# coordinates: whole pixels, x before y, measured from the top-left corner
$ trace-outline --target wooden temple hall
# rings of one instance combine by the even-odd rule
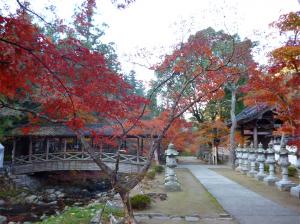
[[[263,144],[264,148],[267,148],[269,142],[273,137],[272,132],[277,128],[281,126],[282,122],[274,117],[274,111],[269,106],[263,105],[259,105],[245,108],[243,111],[236,116],[237,122],[237,130],[239,130],[244,138],[248,141],[252,141],[255,147],[257,148],[258,144],[261,143]]]
[[[59,170],[95,170],[99,169],[88,153],[84,151],[74,132],[65,126],[43,126],[32,130],[29,134],[25,134],[19,129],[15,129],[12,134],[5,143],[5,158],[11,160],[12,171],[17,174]],[[143,135],[128,135],[124,143],[121,148],[120,169],[121,171],[123,165],[124,172],[131,172],[139,166],[143,165],[146,160],[143,156],[144,150],[150,143],[149,136]],[[116,152],[116,145],[104,143],[101,138],[112,138],[112,130],[105,130],[97,143],[97,145],[93,143],[96,142],[91,134],[92,130],[97,131],[102,126],[92,125],[88,127],[84,137],[96,148],[96,153],[104,162],[111,163],[113,165],[116,160],[115,150]]]

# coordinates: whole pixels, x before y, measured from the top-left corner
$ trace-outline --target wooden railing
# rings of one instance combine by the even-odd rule
[[[89,153],[85,152],[82,152],[68,151],[66,152],[60,152],[50,153],[36,154],[21,156],[17,156],[14,158],[13,165],[20,165],[31,164],[39,162],[58,161],[93,161],[93,160]],[[125,154],[120,154],[120,163],[123,163],[137,165],[142,165],[146,163],[146,158],[141,156]],[[95,152],[95,155],[99,157],[104,162],[115,163],[118,156],[114,153],[105,153]]]

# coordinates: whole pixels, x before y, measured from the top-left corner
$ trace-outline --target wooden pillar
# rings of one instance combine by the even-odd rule
[[[103,139],[101,139],[100,142],[100,158],[102,158],[103,148]]]
[[[141,154],[145,153],[144,152],[144,147],[143,136],[141,139]]]
[[[257,125],[255,125],[253,129],[253,140],[254,148],[256,148],[257,150],[258,144],[258,138],[257,129]]]
[[[60,136],[59,139],[59,151],[61,154],[63,147],[62,142],[62,138]]]
[[[140,154],[139,149],[139,137],[137,137],[137,163],[141,162],[140,161],[140,157],[139,159]]]
[[[12,158],[12,164],[16,163],[15,162],[15,158],[16,144],[17,141],[15,137],[13,140]]]
[[[46,138],[46,160],[48,160],[49,156],[49,138]]]
[[[30,135],[29,140],[29,160],[31,163],[32,159],[32,147],[33,145],[32,138]]]
[[[246,144],[245,143],[244,129],[244,127],[245,126],[241,125],[240,131],[242,138],[242,145]]]
[[[67,140],[65,137],[63,140],[64,143],[63,148],[63,158],[65,159],[66,158],[67,146]]]
[[[82,142],[78,142],[78,138],[77,140],[78,144],[81,149],[81,157],[83,160],[84,156],[84,148],[81,143]],[[85,140],[86,140],[85,136],[84,139]]]

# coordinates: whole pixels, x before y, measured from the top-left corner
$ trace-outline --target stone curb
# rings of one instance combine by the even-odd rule
[[[150,220],[148,219],[163,220],[182,221],[193,222],[197,222],[201,220],[231,220],[233,219],[230,215],[225,213],[219,214],[219,216],[202,216],[197,214],[189,215],[181,215],[183,216],[175,215],[171,215],[159,213],[135,213],[134,215],[137,220]]]

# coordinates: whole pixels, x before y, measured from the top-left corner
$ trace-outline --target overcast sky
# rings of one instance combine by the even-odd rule
[[[169,46],[179,41],[183,35],[182,33],[188,33],[189,28],[192,28],[191,33],[204,29],[210,26],[217,30],[222,29],[232,34],[237,33],[243,38],[247,37],[261,42],[261,47],[268,45],[274,46],[278,45],[278,41],[265,37],[270,31],[269,24],[278,19],[281,14],[299,10],[299,4],[297,0],[197,0],[138,0],[124,10],[119,10],[108,0],[103,0],[99,2],[99,8],[105,21],[110,27],[107,31],[106,39],[116,42],[117,49],[124,66],[126,70],[133,69],[137,71],[138,78],[148,80],[151,78],[151,73],[140,67],[126,62],[126,58],[122,57],[123,54],[133,54],[140,48],[147,48],[149,49]],[[262,62],[267,62],[261,51],[260,53],[255,55],[256,59]],[[186,19],[186,24],[183,28],[179,22]],[[189,36],[185,34],[185,39]]]
[[[141,67],[128,62],[128,57],[122,56],[125,54],[129,55],[133,54],[140,48],[145,48],[150,49],[163,47],[167,48],[180,40],[183,36],[187,39],[189,31],[192,33],[210,26],[217,30],[223,29],[232,34],[237,33],[243,38],[247,37],[253,40],[259,40],[262,46],[269,45],[274,46],[278,45],[278,39],[265,38],[270,31],[269,24],[278,19],[281,14],[299,10],[299,4],[297,0],[190,0],[137,0],[125,9],[121,10],[112,4],[110,0],[98,0],[97,5],[102,17],[96,18],[100,25],[103,21],[110,26],[106,31],[105,41],[110,42],[115,42],[116,49],[125,71],[132,69],[136,70],[138,79],[148,80],[152,77],[152,73]],[[57,7],[57,11],[60,16],[66,19],[70,18],[74,5],[83,0],[51,0]],[[39,11],[39,8],[49,3],[49,0],[30,0],[32,7]],[[257,61],[266,62],[262,52],[254,54]],[[184,26],[179,25],[182,20],[186,21]],[[11,2],[15,0],[8,0],[5,2]]]

